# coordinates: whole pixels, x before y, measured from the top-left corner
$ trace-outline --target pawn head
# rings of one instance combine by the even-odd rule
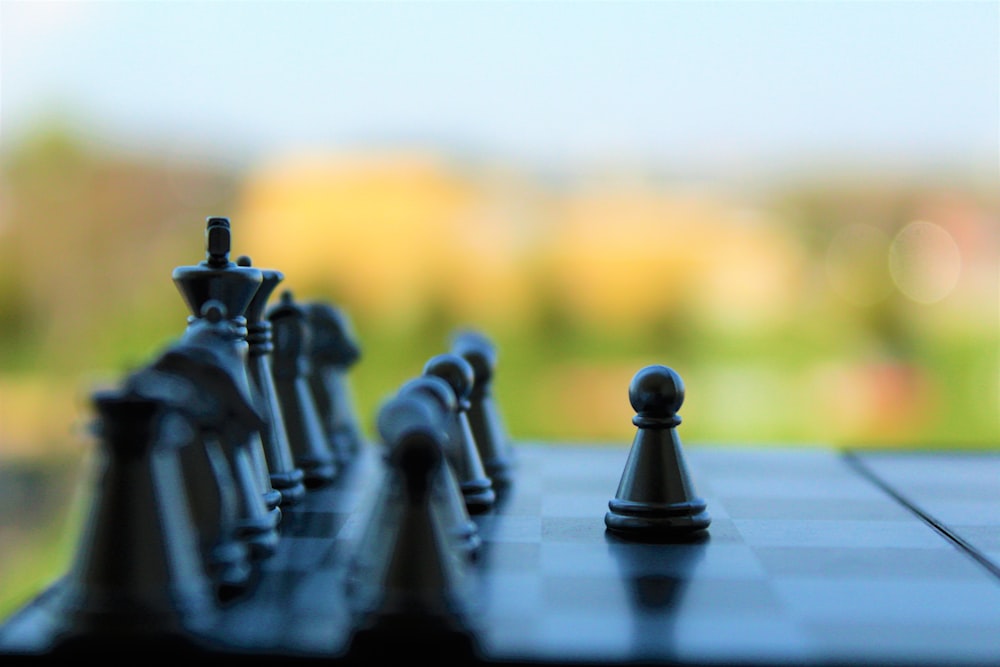
[[[674,370],[662,365],[652,365],[643,368],[634,375],[629,387],[629,400],[634,410],[642,416],[656,418],[672,418],[680,408],[684,399],[684,385],[680,377]]]
[[[405,396],[413,394],[418,394],[430,397],[435,400],[445,414],[454,414],[458,408],[457,398],[451,385],[444,379],[436,375],[424,375],[412,379],[403,384],[398,391],[398,396]]]
[[[460,404],[467,400],[474,385],[475,377],[472,365],[461,356],[451,353],[444,353],[431,358],[426,364],[423,370],[424,375],[431,375],[443,378],[452,388]]]
[[[452,352],[464,358],[473,367],[475,386],[484,387],[490,383],[497,363],[496,349],[485,337],[475,332],[463,332],[455,337],[452,348]]]

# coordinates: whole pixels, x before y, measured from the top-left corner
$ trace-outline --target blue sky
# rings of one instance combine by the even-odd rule
[[[687,169],[757,171],[816,162],[993,168],[1000,163],[1000,2],[520,2],[382,3],[312,2],[28,2],[0,0],[0,138],[7,146],[53,112],[78,120],[94,136],[115,146],[189,151],[230,161],[252,161],[292,150],[336,150],[368,145],[414,145],[473,153],[479,157],[554,165],[623,162]]]

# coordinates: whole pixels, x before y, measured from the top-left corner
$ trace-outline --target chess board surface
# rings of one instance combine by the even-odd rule
[[[992,454],[843,453],[826,449],[686,446],[687,461],[699,493],[707,502],[713,523],[702,538],[673,543],[636,543],[607,533],[603,520],[629,452],[628,443],[597,445],[517,442],[514,480],[491,512],[475,516],[484,544],[469,573],[476,662],[488,664],[777,664],[943,664],[996,664],[1000,659],[1000,576],[988,566],[998,562],[1000,456]],[[346,573],[383,470],[376,448],[370,447],[330,486],[310,491],[304,502],[284,512],[279,550],[263,563],[254,588],[224,607],[206,633],[206,649],[215,658],[283,657],[334,664],[350,659],[351,603]],[[0,653],[45,657],[53,647],[53,612],[59,597],[59,582],[0,627]]]
[[[1000,469],[1000,454],[993,452],[883,453],[867,452],[856,457],[883,487],[978,558],[985,566],[1000,575]]]

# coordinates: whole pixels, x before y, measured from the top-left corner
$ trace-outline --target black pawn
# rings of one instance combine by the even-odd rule
[[[475,331],[462,331],[453,338],[452,351],[467,360],[474,370],[474,382],[469,398],[468,419],[486,472],[498,490],[508,486],[512,480],[512,469],[511,444],[493,394],[493,380],[497,363],[496,348],[487,337]]]
[[[342,464],[349,462],[360,450],[363,439],[352,390],[348,379],[351,368],[360,360],[361,350],[348,317],[342,310],[326,303],[315,302],[306,305],[308,316],[311,343],[309,352],[311,364],[310,384],[331,450]]]
[[[440,508],[448,533],[453,536],[457,548],[473,559],[478,555],[482,542],[477,524],[470,517],[462,492],[451,465],[442,465],[438,472],[434,494],[434,500]],[[449,418],[457,410],[457,401],[453,389],[443,378],[431,375],[415,378],[405,383],[399,390],[397,395],[402,398],[411,395],[423,397],[432,400],[445,416]],[[446,419],[444,426],[447,432],[448,425]]]
[[[310,345],[310,331],[305,308],[296,302],[292,291],[284,290],[280,302],[268,311],[267,316],[273,327],[275,347],[273,354],[272,372],[289,443],[296,465],[303,470],[305,484],[312,488],[330,484],[338,475],[339,465],[327,442],[320,417],[309,383],[311,368],[308,352]]]
[[[355,619],[350,651],[357,659],[396,658],[417,654],[431,658],[452,657],[472,658],[474,648],[469,622],[469,580],[465,562],[454,548],[437,514],[432,499],[437,470],[445,464],[443,421],[448,418],[429,399],[410,396],[393,398],[378,411],[378,430],[387,450],[387,473],[377,514],[379,522],[370,522],[357,554],[353,579],[348,580]]]
[[[456,397],[456,409],[449,425],[447,453],[448,460],[454,471],[470,514],[478,514],[486,512],[493,508],[496,502],[496,494],[491,480],[486,473],[468,420],[469,398],[474,381],[473,367],[464,359],[456,354],[446,353],[431,358],[424,367],[423,374],[442,378],[450,385]]]
[[[637,429],[615,498],[611,500],[605,517],[606,529],[623,536],[641,540],[666,540],[691,534],[705,529],[711,524],[705,501],[697,496],[686,465],[681,444],[675,428],[682,422],[677,413],[684,400],[684,385],[676,371],[661,365],[652,365],[642,369],[633,377],[629,389],[629,400],[637,415],[632,419]]]
[[[102,650],[119,650],[125,642],[132,648],[186,642],[186,637],[207,631],[217,614],[211,583],[203,569],[177,455],[178,449],[189,444],[192,432],[186,423],[160,401],[113,392],[94,394],[93,401],[97,413],[96,432],[99,438],[98,466],[94,493],[77,552],[61,589],[61,630],[66,642]]]
[[[246,310],[247,323],[248,361],[251,380],[256,390],[260,410],[267,424],[260,434],[272,487],[280,493],[282,505],[292,505],[301,501],[305,494],[304,472],[296,466],[289,442],[274,383],[271,358],[274,349],[272,325],[265,315],[267,303],[274,290],[284,278],[282,272],[271,269],[261,269],[262,283]],[[237,266],[249,267],[253,264],[250,257],[242,256],[237,259]]]

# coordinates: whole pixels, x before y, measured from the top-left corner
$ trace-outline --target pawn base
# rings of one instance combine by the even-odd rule
[[[270,479],[272,488],[278,491],[281,496],[280,504],[283,506],[290,506],[299,503],[306,496],[306,489],[303,482],[304,474],[302,470],[296,468],[291,471],[280,473],[270,473]]]
[[[625,537],[647,540],[661,540],[687,536],[707,529],[711,522],[705,501],[696,498],[688,501],[671,504],[650,504],[614,499],[609,502],[609,510],[605,516],[605,523],[608,530]]]
[[[467,481],[460,484],[461,492],[465,502],[467,509],[470,514],[480,514],[488,511],[493,508],[496,502],[496,494],[489,479]]]
[[[328,485],[337,477],[338,469],[337,465],[333,461],[305,460],[304,459],[296,462],[304,472],[304,484],[308,489],[312,489]]]

